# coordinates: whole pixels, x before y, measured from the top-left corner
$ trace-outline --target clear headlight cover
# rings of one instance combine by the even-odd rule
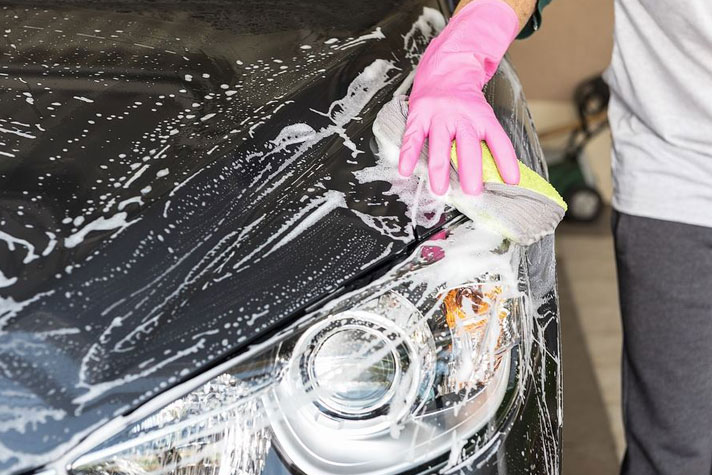
[[[476,435],[482,447],[502,423],[505,394],[515,394],[522,373],[515,370],[526,351],[513,352],[526,328],[525,286],[521,270],[522,250],[466,221],[440,233],[418,248],[409,259],[366,287],[334,301],[276,337],[261,352],[237,359],[232,368],[106,441],[73,462],[71,473],[262,474],[268,453],[273,449],[286,464],[306,473],[391,473],[412,468],[449,452],[451,462],[457,461],[467,440]]]

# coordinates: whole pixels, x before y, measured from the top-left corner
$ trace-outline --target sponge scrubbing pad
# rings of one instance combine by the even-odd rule
[[[553,201],[566,211],[568,206],[563,199],[553,186],[541,176],[520,161],[518,163],[520,171],[520,182],[517,186],[542,194]],[[496,183],[505,184],[498,170],[494,158],[486,143],[481,141],[482,151],[483,182],[488,183]],[[455,143],[453,142],[451,153],[451,161],[457,170],[458,165],[456,147]]]
[[[467,195],[461,190],[457,176],[457,157],[454,143],[451,156],[454,166],[451,172],[451,187],[443,198],[446,202],[470,218],[491,228],[513,241],[523,245],[528,245],[553,232],[563,217],[566,210],[565,202],[551,185],[542,177],[519,161],[521,179],[519,185],[506,185],[500,176],[492,154],[483,142],[483,170],[484,192],[478,196]],[[393,167],[397,166],[398,154],[405,128],[408,110],[407,97],[399,95],[385,105],[379,113],[373,126],[373,131],[379,147],[379,154],[384,158],[393,161]],[[423,148],[415,174],[423,180],[427,179],[427,146]]]

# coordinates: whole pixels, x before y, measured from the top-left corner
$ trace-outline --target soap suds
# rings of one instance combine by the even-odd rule
[[[120,212],[108,218],[100,217],[89,223],[81,229],[64,240],[64,246],[68,248],[72,248],[77,246],[85,239],[87,235],[93,231],[104,231],[117,229],[122,230],[137,221],[127,221],[128,214],[125,212]]]

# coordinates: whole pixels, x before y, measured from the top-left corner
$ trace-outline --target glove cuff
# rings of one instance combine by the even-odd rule
[[[492,77],[510,45],[516,37],[520,29],[518,16],[511,6],[502,0],[474,0],[468,4],[452,18],[441,34],[444,40],[440,48],[449,49],[448,43],[456,43],[455,49],[459,51],[466,50],[475,55],[482,66],[485,76],[483,85]]]

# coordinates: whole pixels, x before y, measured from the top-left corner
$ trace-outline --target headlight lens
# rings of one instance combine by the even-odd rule
[[[386,336],[371,328],[345,324],[328,333],[314,350],[312,360],[308,364],[308,383],[318,390],[323,390],[324,394],[316,403],[338,416],[346,418],[362,417],[366,414],[379,410],[391,399],[402,374],[399,355],[393,350]]]
[[[432,347],[428,346],[433,337],[413,339],[407,330],[399,326],[392,320],[374,311],[354,310],[341,313],[316,324],[302,335],[292,353],[293,357],[288,377],[283,380],[282,387],[290,397],[306,398],[314,403],[306,406],[332,418],[353,421],[372,420],[392,412],[394,401],[403,400],[413,403],[422,399],[429,386],[428,378],[413,378],[411,373],[429,374],[433,363]],[[381,307],[395,308],[403,298],[389,293],[379,298],[377,305]],[[429,332],[427,326],[414,324],[413,332]],[[372,426],[371,431],[380,429]]]
[[[72,463],[71,473],[150,473],[208,474],[219,473],[261,474],[270,450],[305,473],[378,473],[405,470],[462,447],[465,440],[487,428],[489,436],[496,427],[505,392],[514,393],[518,384],[517,358],[512,351],[526,327],[524,307],[526,288],[520,274],[521,249],[466,222],[451,227],[419,248],[413,256],[367,287],[341,298],[274,338],[266,350],[238,359],[231,369],[106,441]]]

